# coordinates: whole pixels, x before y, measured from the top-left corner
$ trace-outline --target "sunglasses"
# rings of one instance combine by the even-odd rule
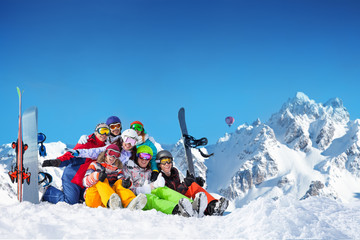
[[[133,124],[132,126],[131,124],[131,129],[136,130],[142,132],[144,129],[142,125],[138,124]]]
[[[138,158],[140,158],[144,160],[149,160],[153,157],[149,154],[147,153],[139,153],[138,156]]]
[[[172,159],[170,158],[163,158],[160,160],[160,164],[162,165],[171,164],[172,163]]]
[[[136,144],[136,140],[132,138],[128,137],[126,137],[124,141],[124,143],[129,144],[131,144],[131,146],[135,146]]]
[[[97,128],[96,131],[101,135],[107,135],[107,137],[110,133],[110,129],[105,127],[99,127],[101,128]]]
[[[117,128],[121,128],[121,124],[119,123],[115,124],[110,124],[109,126],[111,130],[113,130]]]
[[[120,152],[116,150],[109,149],[108,151],[107,149],[107,155],[111,156],[118,159],[120,156]]]

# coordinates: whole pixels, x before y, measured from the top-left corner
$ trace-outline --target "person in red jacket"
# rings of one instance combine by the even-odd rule
[[[63,191],[60,190],[50,185],[46,190],[42,198],[42,201],[47,201],[52,203],[56,203],[62,201],[71,204],[75,204],[81,202],[84,190],[84,187],[82,181],[87,170],[90,164],[95,160],[88,158],[77,158],[73,156],[71,152],[66,152],[65,154],[55,159],[47,160],[43,161],[42,167],[65,167],[62,177],[62,183]],[[77,144],[73,149],[85,149],[96,148],[105,146],[105,142],[110,134],[110,129],[105,123],[101,123],[96,126],[94,133],[88,136],[88,141],[84,144]]]
[[[171,153],[167,150],[163,150],[157,153],[156,160],[159,165],[159,169],[161,169],[162,176],[164,177],[166,186],[188,197],[189,198],[194,199],[196,194],[199,192],[205,192],[208,202],[208,204],[205,211],[205,215],[222,215],[228,206],[229,202],[228,200],[222,197],[220,199],[216,199],[206,191],[203,187],[205,181],[200,177],[195,177],[187,171],[187,176],[185,177],[183,182],[181,182],[179,172],[173,165],[173,158]]]

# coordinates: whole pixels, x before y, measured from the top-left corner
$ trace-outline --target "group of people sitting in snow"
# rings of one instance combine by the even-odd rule
[[[62,191],[50,185],[45,188],[42,200],[52,203],[65,202],[69,204],[73,204],[85,202],[87,206],[95,208],[100,206],[113,209],[126,208],[133,210],[146,210],[155,209],[166,214],[176,214],[188,217],[202,217],[206,215],[222,215],[228,206],[228,200],[224,198],[216,199],[203,188],[205,181],[200,177],[195,177],[188,172],[182,182],[178,170],[174,167],[172,154],[166,150],[158,150],[155,145],[155,140],[147,134],[142,123],[138,121],[132,122],[129,129],[122,131],[122,124],[119,118],[115,116],[110,116],[105,123],[101,123],[96,126],[94,133],[82,136],[76,146],[57,158],[43,161],[42,167],[65,167],[62,176]]]

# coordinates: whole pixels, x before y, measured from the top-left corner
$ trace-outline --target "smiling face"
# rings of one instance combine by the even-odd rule
[[[168,176],[170,176],[171,172],[171,170],[173,163],[172,165],[172,160],[170,159],[161,159],[160,162],[161,160],[160,165],[161,171],[162,171]]]
[[[149,163],[150,159],[146,160],[147,159],[143,159],[139,157],[138,160],[138,165],[142,168],[146,168]]]
[[[115,136],[116,136],[120,135],[121,131],[121,123],[114,123],[109,125],[111,133]]]
[[[114,156],[106,155],[106,157],[105,162],[110,165],[114,165],[115,162],[117,158]]]
[[[97,132],[95,132],[95,135],[100,141],[105,142],[108,137],[107,135],[103,135]]]

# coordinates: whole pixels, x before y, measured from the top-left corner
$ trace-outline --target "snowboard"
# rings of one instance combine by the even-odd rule
[[[178,113],[178,118],[180,126],[183,142],[184,147],[185,151],[186,158],[189,172],[194,176],[195,176],[195,172],[193,160],[191,151],[191,147],[187,143],[188,132],[185,119],[185,109],[181,107]]]
[[[23,165],[25,170],[30,173],[30,177],[29,184],[23,184],[23,200],[28,201],[35,204],[39,203],[38,171],[39,166],[38,159],[38,112],[37,107],[30,107],[24,112],[22,117],[23,129],[23,140],[27,145],[28,147],[24,154],[23,159]]]

